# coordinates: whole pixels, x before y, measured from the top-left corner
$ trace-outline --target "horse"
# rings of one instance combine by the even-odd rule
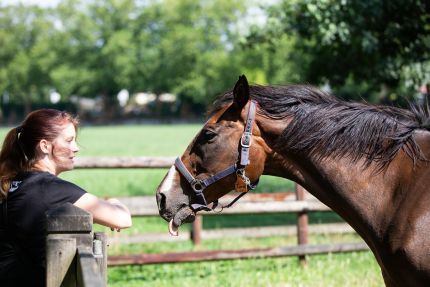
[[[250,85],[243,74],[232,89],[218,98],[209,112],[207,121],[182,155],[178,157],[158,187],[156,194],[159,213],[168,223],[170,233],[175,236],[180,225],[194,221],[197,211],[212,210],[222,196],[235,189],[243,194],[255,187],[261,175],[271,175],[285,178],[295,181],[342,217],[362,237],[373,253],[380,267],[385,284],[389,287],[410,286],[430,286],[430,176],[430,119],[428,105],[411,104],[411,109],[357,102],[345,101],[309,85],[270,86]]]

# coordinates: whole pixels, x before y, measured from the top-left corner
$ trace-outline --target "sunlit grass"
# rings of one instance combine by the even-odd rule
[[[384,286],[379,272],[379,268],[370,252],[329,255],[321,255],[309,257],[308,265],[305,269],[299,265],[297,258],[290,257],[262,259],[254,259],[227,261],[155,265],[121,267],[109,268],[110,279],[109,286],[126,286],[130,287],[151,286],[157,287],[184,286],[207,286],[211,287],[228,286],[243,287],[254,286],[265,286],[330,287],[371,287]]]
[[[384,286],[379,268],[371,252],[354,252],[354,253],[307,256],[308,267],[303,268],[296,257],[270,258],[263,258],[174,264],[115,267],[109,268],[109,286],[218,286],[319,286],[323,287],[332,286],[346,286],[350,287],[373,286]],[[209,250],[226,250],[260,248],[265,248],[295,245],[297,238],[277,236],[265,238],[240,238],[225,240],[204,240],[200,246],[193,246],[191,242],[136,244],[125,245],[109,250],[111,254],[161,253]],[[348,242],[355,242],[361,240],[354,234],[310,235],[311,244],[326,244]]]

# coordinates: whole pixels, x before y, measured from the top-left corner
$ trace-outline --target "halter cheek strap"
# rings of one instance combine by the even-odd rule
[[[232,165],[220,172],[203,180],[197,179],[193,177],[179,157],[175,161],[175,166],[183,177],[188,181],[195,193],[195,202],[191,204],[191,208],[196,212],[202,210],[211,211],[216,207],[217,201],[213,202],[215,207],[211,208],[207,207],[207,202],[203,193],[204,189],[210,185],[234,173],[237,173],[236,190],[243,192],[228,205],[225,207],[229,207],[241,197],[245,194],[248,189],[253,189],[257,186],[258,181],[254,184],[251,183],[249,179],[245,174],[245,168],[250,163],[249,156],[249,151],[252,139],[252,130],[256,109],[256,102],[251,100],[245,127],[245,129],[240,141],[241,150],[240,153],[240,158],[237,164]]]
[[[256,103],[255,101],[251,101],[249,109],[246,123],[244,132],[241,138],[241,143],[240,141],[241,146],[240,165],[244,166],[248,165],[250,161],[249,158],[249,150],[251,145],[252,139],[252,134],[253,124],[255,117],[256,107]]]

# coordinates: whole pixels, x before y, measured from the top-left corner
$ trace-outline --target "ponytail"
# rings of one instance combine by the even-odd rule
[[[6,198],[12,179],[16,176],[19,171],[29,170],[29,164],[27,159],[23,148],[21,143],[19,142],[22,131],[23,133],[23,129],[21,126],[16,128],[11,129],[7,134],[4,140],[0,153],[0,201]]]

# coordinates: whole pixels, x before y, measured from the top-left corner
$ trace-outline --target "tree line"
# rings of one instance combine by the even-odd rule
[[[61,95],[61,104],[68,108],[72,97],[101,97],[105,115],[115,115],[118,105],[116,97],[120,90],[126,89],[130,92],[175,93],[181,104],[198,115],[221,93],[232,86],[239,75],[245,74],[252,83],[267,84],[310,83],[331,89],[335,94],[348,99],[362,99],[373,102],[390,102],[401,103],[404,98],[411,99],[417,95],[419,87],[430,83],[430,3],[424,0],[361,1],[355,0],[289,0],[267,1],[210,0],[65,0],[52,8],[33,5],[0,5],[0,96],[3,115],[14,106],[22,107],[24,112],[50,103],[49,94],[55,91]]]

